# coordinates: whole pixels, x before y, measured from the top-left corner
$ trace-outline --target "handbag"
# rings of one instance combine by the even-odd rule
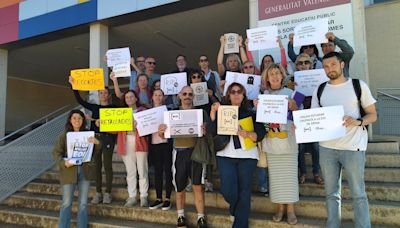
[[[213,137],[214,145],[215,152],[217,152],[223,150],[228,144],[230,141],[230,137],[232,136],[228,136],[216,135]]]
[[[262,168],[266,168],[268,167],[267,160],[267,155],[266,151],[264,151],[263,147],[262,142],[259,142],[257,145],[257,147],[259,158],[257,165],[257,167]],[[263,142],[265,139],[264,137]]]

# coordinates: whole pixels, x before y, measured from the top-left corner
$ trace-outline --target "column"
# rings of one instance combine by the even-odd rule
[[[108,86],[108,72],[107,65],[104,61],[103,58],[105,54],[108,49],[108,27],[100,23],[94,23],[90,25],[90,39],[89,68],[103,68],[104,71],[105,85]],[[99,104],[98,91],[90,91],[89,96],[89,101],[95,103]]]

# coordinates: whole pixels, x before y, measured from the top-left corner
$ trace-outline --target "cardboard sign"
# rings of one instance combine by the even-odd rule
[[[71,70],[70,74],[73,79],[73,84],[72,86],[73,90],[82,90],[86,91],[91,90],[101,90],[105,88],[104,81],[103,69],[101,68],[92,68],[88,69],[81,69]]]
[[[194,106],[199,106],[204,105],[209,103],[209,100],[207,88],[207,82],[201,82],[199,83],[192,83],[191,86],[194,92],[194,96],[193,103]]]
[[[132,131],[133,129],[133,119],[132,108],[101,108],[100,111],[100,132],[104,132],[125,131]]]
[[[225,38],[224,54],[239,53],[238,34],[234,33],[226,33],[228,34],[224,34]]]
[[[203,124],[203,109],[192,109],[190,110],[180,110],[164,112],[164,123],[168,126],[164,134],[166,139],[167,138],[190,137],[202,137],[202,131],[201,127]]]
[[[238,128],[239,124],[238,119],[238,106],[233,106],[229,105],[223,106],[225,105],[221,105],[218,109],[218,114],[217,118],[218,118],[217,134],[220,135],[237,135]]]

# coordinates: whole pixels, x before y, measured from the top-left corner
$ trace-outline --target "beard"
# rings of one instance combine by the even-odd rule
[[[334,80],[338,79],[342,74],[342,72],[334,71],[332,71],[327,74],[327,75],[329,79]]]

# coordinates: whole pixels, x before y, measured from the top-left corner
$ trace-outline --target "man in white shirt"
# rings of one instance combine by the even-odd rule
[[[365,126],[376,121],[377,117],[375,106],[376,101],[372,96],[366,82],[360,81],[361,95],[359,101],[356,92],[355,87],[353,87],[353,80],[345,77],[343,71],[345,64],[340,53],[336,52],[327,53],[323,58],[323,66],[326,73],[330,80],[328,81],[318,100],[318,89],[315,90],[312,99],[312,108],[340,105],[344,106],[344,111],[343,124],[346,128],[346,135],[340,138],[328,141],[320,142],[320,163],[323,176],[325,181],[326,203],[328,218],[326,227],[331,228],[340,227],[341,219],[341,179],[342,167],[346,171],[348,182],[352,196],[355,221],[355,227],[371,227],[367,195],[365,191],[364,175],[365,161],[365,153],[368,141],[368,134]],[[360,107],[364,110],[365,115],[361,116]]]

